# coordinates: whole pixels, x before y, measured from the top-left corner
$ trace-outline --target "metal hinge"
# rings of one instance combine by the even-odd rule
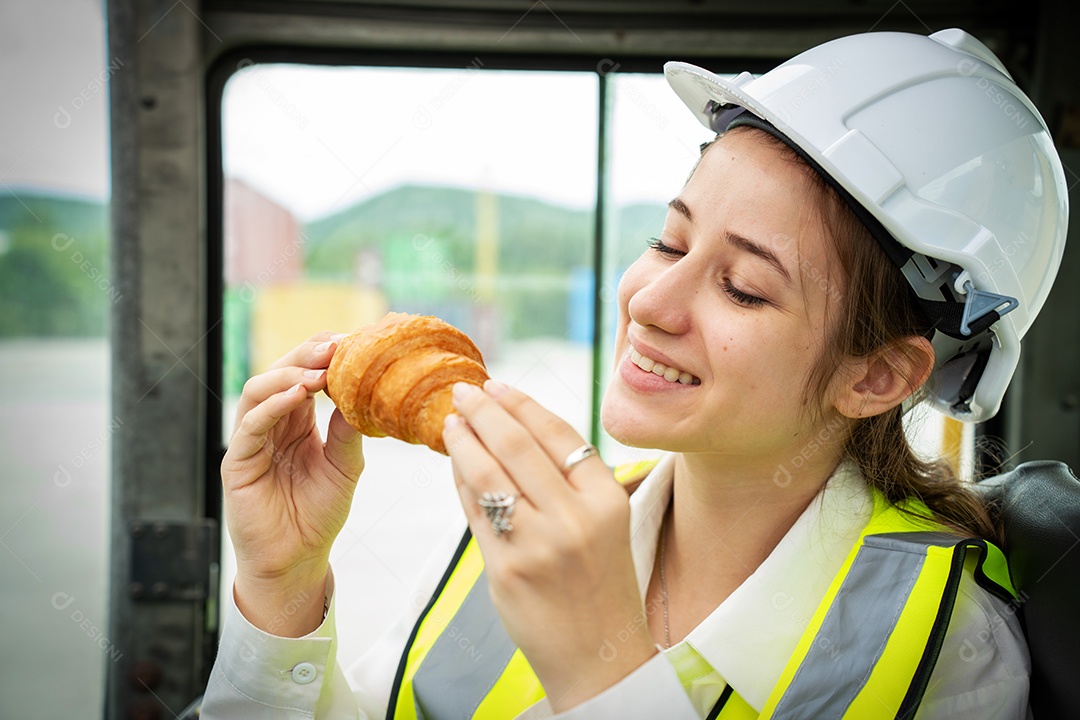
[[[136,520],[129,523],[131,542],[131,568],[128,592],[134,600],[144,602],[205,600],[210,590],[212,569],[218,566],[218,523],[214,520],[204,520],[193,523],[184,523],[161,521]]]

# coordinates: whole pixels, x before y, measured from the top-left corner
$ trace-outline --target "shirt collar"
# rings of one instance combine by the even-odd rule
[[[747,703],[760,712],[809,622],[872,513],[873,503],[871,494],[855,464],[842,462],[765,561],[685,639]],[[671,496],[675,455],[665,455],[631,497],[631,545],[640,592],[644,598],[654,565],[660,525]]]

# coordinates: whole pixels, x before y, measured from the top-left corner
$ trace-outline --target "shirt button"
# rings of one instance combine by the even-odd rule
[[[313,681],[316,677],[317,671],[314,665],[308,662],[303,662],[296,665],[292,670],[291,674],[294,681],[299,684],[307,684]]]

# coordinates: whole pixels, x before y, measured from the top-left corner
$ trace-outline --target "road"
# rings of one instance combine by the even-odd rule
[[[104,340],[22,340],[0,343],[0,376],[6,378],[0,400],[0,457],[4,471],[4,501],[0,506],[0,609],[5,619],[5,654],[0,675],[0,718],[68,718],[99,717],[107,663],[119,661],[125,652],[107,637],[107,581],[110,436],[124,419],[110,416],[108,346]],[[339,597],[340,661],[347,663],[365,650],[413,597],[412,584],[427,555],[461,512],[447,459],[428,450],[389,439],[366,440],[367,468],[359,484],[351,514],[332,552]],[[538,340],[510,347],[490,368],[492,375],[530,392],[583,430],[588,411],[589,361],[585,346]],[[233,557],[226,543],[223,555],[223,589],[228,589]],[[323,430],[333,407],[321,396],[317,412]],[[233,398],[225,410],[230,425]]]

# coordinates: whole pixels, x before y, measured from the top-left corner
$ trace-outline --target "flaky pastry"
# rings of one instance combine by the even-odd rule
[[[372,437],[390,436],[412,443],[421,443],[443,454],[447,452],[442,437],[444,418],[452,412],[451,387],[456,381],[482,385],[488,377],[480,352],[465,333],[435,317],[390,312],[381,321],[361,328],[340,342],[328,369],[327,392],[348,422],[362,434]]]

